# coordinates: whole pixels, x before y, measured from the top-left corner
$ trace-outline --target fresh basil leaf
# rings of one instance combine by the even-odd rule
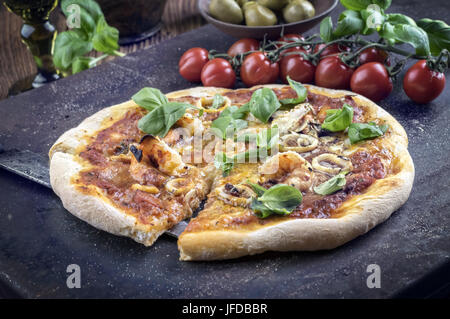
[[[340,173],[327,181],[315,187],[314,186],[314,190],[317,194],[322,195],[327,195],[332,194],[340,190],[346,185],[346,181],[345,177],[346,173]]]
[[[276,95],[272,89],[268,88],[260,88],[253,93],[251,99],[249,103],[249,109],[252,114],[263,123],[267,123],[269,119],[274,112],[278,110],[281,105]]]
[[[76,58],[84,55],[92,50],[92,44],[84,39],[82,33],[77,30],[70,30],[61,33],[57,36],[55,41],[54,48],[53,61],[57,69],[65,71],[71,69],[71,65]]]
[[[302,193],[297,189],[291,186],[283,184],[278,184],[266,190],[265,190],[263,194],[256,199],[252,200],[251,208],[256,212],[261,215],[258,217],[264,218],[272,214],[289,215],[302,201]],[[258,192],[261,193],[263,189],[259,189]]]
[[[385,15],[386,22],[388,22],[393,25],[400,24],[405,24],[415,26],[417,26],[416,22],[411,18],[405,15],[396,13],[392,13],[394,14],[389,14]]]
[[[99,18],[103,16],[103,13],[100,7],[96,1],[90,0],[62,0],[61,3],[61,8],[66,17],[70,15],[71,13],[68,7],[73,4],[78,5],[82,9],[88,13],[96,23],[98,22]]]
[[[408,43],[414,47],[416,51],[416,54],[426,56],[430,55],[430,46],[428,36],[424,30],[419,27],[407,24],[396,24],[394,25],[386,21],[379,33],[381,37],[387,40],[391,43]]]
[[[381,9],[385,10],[389,8],[391,6],[392,0],[372,0],[372,3],[378,5]]]
[[[289,84],[291,88],[295,90],[297,94],[297,98],[284,99],[280,101],[281,104],[286,105],[297,104],[301,103],[305,101],[307,96],[307,91],[305,87],[300,83],[293,80],[288,76],[287,75],[287,79]]]
[[[348,134],[351,144],[354,144],[360,141],[371,139],[381,136],[387,131],[389,125],[384,125],[378,126],[373,121],[369,123],[352,123],[349,127]]]
[[[248,102],[240,107],[234,106],[229,107],[234,109],[233,110],[231,113],[232,117],[235,119],[245,119],[250,111],[249,104]]]
[[[371,0],[340,0],[341,3],[346,9],[359,11],[360,10],[366,9],[372,2]]]
[[[216,94],[213,99],[213,101],[211,107],[213,109],[217,109],[221,107],[225,102],[225,99],[220,94]]]
[[[340,14],[336,28],[333,32],[333,37],[341,37],[356,34],[362,31],[365,25],[364,21],[362,20],[361,15],[358,11],[346,10]]]
[[[169,102],[167,98],[160,90],[155,88],[145,87],[138,92],[132,96],[132,100],[138,105],[150,111],[165,104]]]
[[[266,191],[267,189],[263,187],[258,184],[253,183],[247,180],[246,183],[247,184],[251,186],[254,191],[257,195],[259,197],[263,195]]]
[[[327,116],[322,124],[322,128],[332,132],[336,132],[345,130],[352,123],[353,117],[353,108],[349,105],[345,103],[342,109],[333,109],[327,110]]]
[[[215,155],[214,164],[217,169],[221,169],[224,177],[228,176],[232,169],[233,169],[235,161],[234,157],[232,158],[228,157],[224,152],[220,152]]]
[[[252,198],[252,201],[250,207],[255,213],[258,217],[263,219],[268,217],[272,215],[273,213],[273,211],[266,206],[261,202],[256,199],[257,198]]]
[[[103,15],[99,19],[97,23],[95,33],[92,39],[94,49],[100,52],[111,54],[115,51],[119,49],[118,41],[119,39],[119,31],[115,28],[108,25]]]
[[[333,40],[333,25],[331,17],[327,17],[323,19],[320,24],[320,36],[322,40],[326,42],[331,42],[329,41]]]
[[[212,122],[211,127],[214,130],[224,139],[228,137],[232,137],[236,132],[247,127],[248,123],[244,120],[240,119],[234,119],[231,112],[223,112],[217,119]]]
[[[84,39],[90,41],[94,34],[96,26],[96,22],[87,10],[77,4],[66,4],[66,8],[65,6],[63,12],[66,15],[67,23],[73,25],[72,29],[81,30]],[[78,20],[69,20],[71,19],[80,19]]]
[[[185,103],[173,102],[169,102],[154,109],[138,121],[138,128],[145,133],[150,134],[154,136],[164,137],[175,123],[179,119],[184,115],[186,110],[190,105]]]
[[[91,63],[94,59],[95,58],[89,57],[81,56],[75,58],[72,64],[72,74],[75,74],[87,69],[88,69],[93,66]]]
[[[418,21],[417,25],[421,28],[427,33],[429,41],[431,54],[437,56],[440,54],[441,50],[445,49],[450,50],[450,27],[444,21],[438,20],[433,20],[426,18]]]
[[[269,150],[278,143],[279,137],[279,133],[278,126],[274,125],[273,127],[262,130],[261,131],[257,136],[256,143],[257,141],[257,146],[260,148],[265,148]]]
[[[364,22],[364,27],[362,31],[360,32],[364,35],[368,35],[374,32],[374,31],[378,31],[381,30],[382,26],[385,21],[385,15],[378,9],[380,8],[374,8],[370,6],[368,8],[360,11],[361,17]]]

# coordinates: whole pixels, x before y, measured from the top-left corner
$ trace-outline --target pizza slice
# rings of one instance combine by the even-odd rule
[[[385,111],[366,98],[344,91],[337,91],[308,86],[308,97],[305,102],[287,111],[275,113],[270,121],[271,128],[276,125],[279,129],[279,152],[256,164],[236,163],[227,177],[219,177],[215,182],[204,209],[190,223],[179,239],[178,244],[182,260],[206,260],[234,258],[269,251],[312,250],[331,249],[341,245],[368,231],[385,220],[406,201],[410,193],[414,176],[414,166],[407,149],[407,136],[401,125]],[[351,110],[351,123],[349,129],[332,132],[334,122],[329,118],[338,112],[344,113],[345,108]],[[285,87],[271,86],[280,99],[292,98],[293,92]],[[293,189],[300,191],[300,202],[294,202],[295,207],[289,211],[282,210],[292,204]],[[377,128],[384,132],[372,132]]]

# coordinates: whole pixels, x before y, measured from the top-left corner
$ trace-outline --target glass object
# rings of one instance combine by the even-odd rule
[[[105,17],[109,24],[115,27],[119,30],[120,34],[119,44],[123,45],[140,41],[152,36],[160,30],[161,26],[161,20],[166,2],[166,0],[96,0],[100,5]]]
[[[6,0],[4,3],[8,10],[14,13],[22,18],[24,22],[21,31],[22,40],[27,46],[31,52],[37,65],[38,72],[32,84],[34,88],[41,86],[46,83],[53,81],[59,78],[56,72],[51,53],[54,40],[56,36],[56,32],[55,28],[49,21],[50,12],[56,7],[58,0]]]

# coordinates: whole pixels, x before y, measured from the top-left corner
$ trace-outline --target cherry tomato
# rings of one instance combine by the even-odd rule
[[[360,94],[376,102],[377,102],[387,97],[392,91],[393,85],[385,66],[379,62],[369,62],[358,67],[354,72],[351,78],[350,85],[353,92]]]
[[[211,86],[218,87],[231,88],[234,86],[236,79],[236,75],[233,69],[231,64],[226,60],[221,58],[215,58],[206,63],[202,70],[201,75],[201,81],[204,86]]]
[[[363,64],[371,62],[375,62],[386,63],[387,65],[391,65],[388,58],[389,56],[387,52],[383,50],[376,48],[372,47],[367,49],[363,50],[359,56],[359,60],[360,64]]]
[[[318,65],[316,69],[315,76],[315,81],[316,85],[321,86],[326,88],[337,89],[350,89],[350,80],[354,70],[345,64],[340,60],[339,56],[333,55],[321,60]]]
[[[341,45],[339,45],[336,43],[335,43],[328,46],[321,52],[320,56],[321,58],[335,54],[337,54],[343,52],[350,52],[351,50],[349,47]],[[314,49],[314,53],[316,53],[320,50],[326,46],[326,44],[318,44]]]
[[[292,54],[283,57],[280,61],[280,66],[281,78],[284,83],[288,83],[287,80],[287,76],[294,80],[298,82],[305,83],[313,83],[314,79],[316,67],[310,62],[306,60],[300,55]]]
[[[239,40],[232,44],[230,48],[228,50],[227,54],[232,57],[236,56],[236,55],[250,51],[257,51],[259,48],[259,43],[257,40],[249,38],[244,38]]]
[[[417,103],[425,104],[430,102],[439,96],[444,89],[446,80],[444,74],[430,69],[427,65],[425,60],[420,60],[413,65],[406,73],[403,80],[403,88],[408,97]]]
[[[273,63],[267,58],[263,52],[256,52],[247,56],[244,60],[241,67],[240,72],[241,78],[245,85],[249,87],[251,86],[271,83],[275,82],[278,77],[279,71],[279,66],[277,62]]]
[[[201,78],[201,73],[204,66],[208,61],[208,51],[203,48],[196,47],[188,50],[182,55],[179,61],[179,72],[182,77],[191,82],[200,82]]]
[[[282,37],[281,37],[276,41],[281,42],[291,43],[300,40],[304,40],[304,37],[298,34],[287,34]],[[283,50],[281,54],[283,55],[289,52],[304,51],[305,53],[305,50],[300,46],[295,46],[295,47]],[[282,46],[282,44],[278,44],[276,45],[278,48]]]

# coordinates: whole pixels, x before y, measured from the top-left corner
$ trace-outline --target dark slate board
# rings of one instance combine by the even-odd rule
[[[43,186],[34,183],[0,169],[0,295],[32,297],[151,297],[196,298],[200,297],[243,298],[356,297],[427,296],[446,286],[449,282],[450,254],[449,216],[450,204],[450,146],[449,142],[450,94],[448,89],[436,100],[428,106],[418,106],[409,101],[397,83],[394,93],[380,104],[403,124],[410,138],[410,151],[416,166],[416,177],[412,194],[408,202],[387,221],[367,234],[335,250],[316,252],[267,253],[235,260],[215,262],[179,262],[176,240],[163,235],[153,247],[146,248],[126,238],[119,238],[97,230],[72,216],[64,210],[57,196]],[[59,135],[103,107],[125,101],[142,86],[155,86],[166,92],[191,86],[177,74],[177,62],[183,51],[193,46],[224,50],[235,40],[222,34],[209,25],[161,44],[43,87],[0,102],[0,143],[4,149],[27,149],[44,155]],[[437,0],[423,1],[397,1],[390,11],[450,21],[448,4]],[[68,264],[78,264],[81,268],[81,289],[68,289],[66,285]],[[369,289],[366,285],[368,264],[378,264],[381,268],[381,289]]]

